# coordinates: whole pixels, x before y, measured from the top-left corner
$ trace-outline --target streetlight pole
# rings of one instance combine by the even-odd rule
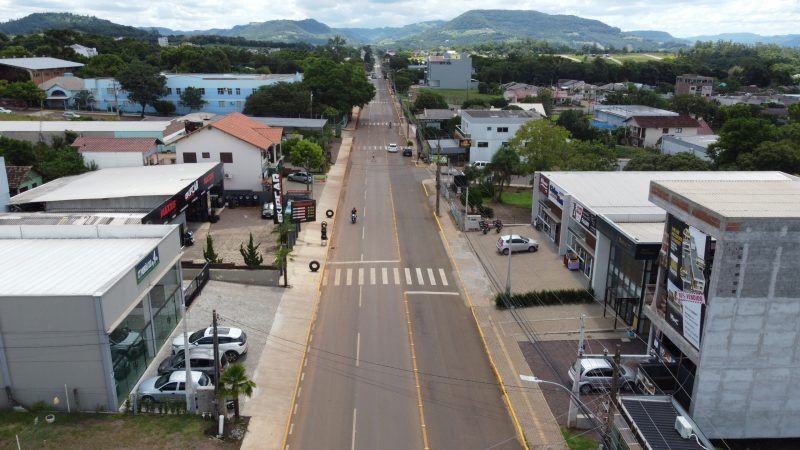
[[[437,143],[436,166],[436,195],[435,212],[437,217],[441,216],[440,215],[440,176],[441,178],[440,171],[440,166],[439,162],[440,152],[440,139],[437,139]]]
[[[512,235],[508,235],[507,246],[508,244],[508,254],[507,275],[505,293],[507,300],[509,305],[511,305],[511,266],[512,244]]]
[[[313,91],[310,91],[310,118],[314,119],[313,118]]]
[[[576,401],[585,411],[589,410],[587,406],[582,402],[580,401],[578,397],[574,395],[570,389],[563,385],[559,383],[540,379],[534,376],[522,375],[521,373],[520,378],[521,380],[538,384],[544,384],[553,385],[558,387],[566,391],[570,395],[571,399],[571,405]]]

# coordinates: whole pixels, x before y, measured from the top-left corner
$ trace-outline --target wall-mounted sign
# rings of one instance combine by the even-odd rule
[[[159,257],[158,248],[156,248],[151,252],[136,265],[135,268],[137,283],[138,285],[142,281],[158,266],[159,262]]]
[[[549,180],[546,176],[540,175],[539,186],[539,191],[543,194],[547,196],[549,193]]]
[[[223,179],[223,168],[221,162],[174,195],[162,203],[149,213],[142,219],[142,223],[149,224],[160,224],[167,223],[189,207],[189,205],[195,201],[210,188]]]
[[[574,203],[572,215],[575,220],[579,224],[593,235],[597,234],[596,233],[596,225],[597,219],[596,215],[578,203]]]
[[[551,182],[549,182],[548,198],[562,207],[564,206],[564,202],[563,198],[565,194],[558,186]]]

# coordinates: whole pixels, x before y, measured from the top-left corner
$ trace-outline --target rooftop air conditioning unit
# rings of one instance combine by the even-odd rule
[[[683,439],[688,439],[692,436],[693,432],[693,428],[689,420],[684,417],[680,415],[676,417],[675,425],[675,429],[680,435]]]

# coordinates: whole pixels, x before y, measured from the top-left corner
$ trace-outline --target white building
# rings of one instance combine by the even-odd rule
[[[70,48],[76,53],[83,56],[87,58],[91,58],[98,55],[98,51],[94,48],[87,47],[79,44],[75,44],[68,46]]]
[[[540,115],[533,111],[505,110],[494,111],[490,110],[461,110],[461,125],[456,128],[456,137],[470,144],[464,146],[469,148],[469,161],[491,161],[494,154],[514,136],[522,125],[532,120],[542,119]]]
[[[663,136],[661,146],[661,152],[665,154],[690,153],[697,157],[710,162],[711,160],[707,153],[708,147],[718,141],[719,135],[696,135],[694,136]]]
[[[700,125],[698,121],[688,116],[633,116],[625,121],[625,126],[629,129],[626,138],[629,145],[641,147],[656,148],[662,138],[669,136],[693,136],[697,135]]]
[[[71,144],[83,157],[85,165],[94,164],[100,169],[119,167],[133,167],[160,164],[158,152],[163,143],[156,138],[148,137],[116,138],[112,137],[80,136]]]

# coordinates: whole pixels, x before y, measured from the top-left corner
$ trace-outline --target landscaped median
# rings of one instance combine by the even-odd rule
[[[592,303],[594,299],[592,292],[584,289],[565,289],[563,290],[533,291],[529,292],[512,294],[510,300],[506,298],[505,293],[498,293],[495,298],[495,304],[500,309],[506,309],[512,307],[545,306],[567,304]]]

